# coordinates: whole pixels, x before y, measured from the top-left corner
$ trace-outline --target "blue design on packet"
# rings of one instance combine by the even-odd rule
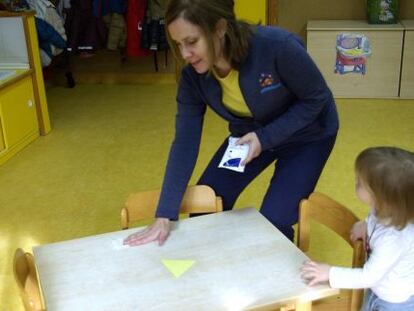
[[[229,160],[223,164],[223,166],[228,167],[238,167],[241,161],[241,158],[233,158]]]

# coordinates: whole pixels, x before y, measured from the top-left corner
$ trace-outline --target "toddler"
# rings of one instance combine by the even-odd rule
[[[403,311],[414,310],[414,153],[394,147],[375,147],[364,150],[357,158],[355,163],[356,179],[356,193],[360,200],[370,207],[369,216],[363,221],[356,222],[351,231],[351,240],[362,239],[366,244],[367,260],[362,268],[354,268],[336,267],[312,261],[305,262],[301,269],[301,276],[309,286],[329,281],[330,287],[351,289],[366,288],[364,302],[361,311],[389,311],[394,310]]]

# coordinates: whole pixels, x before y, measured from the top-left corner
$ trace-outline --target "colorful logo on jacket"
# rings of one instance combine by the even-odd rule
[[[271,74],[263,73],[261,73],[259,79],[259,83],[261,88],[260,93],[262,93],[262,94],[267,92],[278,88],[282,86],[283,85],[279,82],[280,83],[274,83],[274,80]]]

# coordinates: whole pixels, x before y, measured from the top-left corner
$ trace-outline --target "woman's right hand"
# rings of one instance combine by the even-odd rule
[[[367,234],[367,223],[363,220],[361,221],[359,221],[354,224],[351,230],[350,237],[351,241],[355,242],[356,240],[361,239],[363,240],[365,246],[365,242]]]
[[[145,229],[134,233],[125,238],[123,242],[124,245],[135,246],[146,244],[153,241],[158,241],[158,244],[161,245],[164,243],[168,236],[170,231],[170,220],[167,218],[156,218],[155,222],[149,226]]]

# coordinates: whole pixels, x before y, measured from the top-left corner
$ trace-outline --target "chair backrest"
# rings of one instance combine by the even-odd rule
[[[26,311],[44,311],[43,303],[42,301],[40,287],[37,276],[33,256],[32,254],[25,252],[20,248],[17,248],[14,255],[13,268],[14,276],[19,289],[22,300]]]
[[[154,217],[160,194],[160,190],[145,191],[132,194],[127,198],[124,206],[121,211],[121,223],[122,229],[127,229],[132,222],[152,218]],[[189,186],[184,195],[180,208],[180,214],[201,213],[212,213],[219,212],[223,210],[221,198],[216,195],[213,189],[205,185],[198,185],[194,186]]]
[[[358,217],[346,207],[325,195],[321,193],[313,192],[308,199],[301,200],[299,210],[298,235],[298,247],[304,252],[308,251],[310,243],[310,220],[320,223],[329,228],[343,238],[353,249],[352,267],[362,267],[365,260],[365,255],[363,242],[359,240],[354,243],[350,239],[350,231],[355,222],[359,221]],[[355,311],[359,310],[362,304],[363,290],[352,290],[348,306],[348,310]]]

